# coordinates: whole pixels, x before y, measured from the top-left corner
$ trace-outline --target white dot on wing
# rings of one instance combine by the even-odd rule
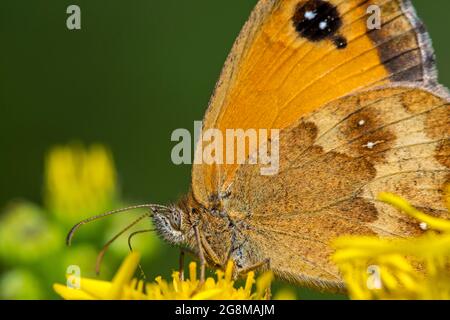
[[[309,20],[313,20],[316,16],[316,15],[317,14],[312,11],[306,11],[304,15],[305,18]]]
[[[365,147],[369,149],[372,149],[379,144],[383,143],[385,141],[378,141],[374,142],[369,142],[365,145],[362,146]]]
[[[320,21],[319,28],[323,30],[327,28],[328,24],[326,21],[322,21],[321,23]]]

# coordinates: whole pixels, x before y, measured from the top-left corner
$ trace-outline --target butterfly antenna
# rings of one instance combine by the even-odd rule
[[[169,210],[166,206],[151,204],[140,205],[132,206],[107,212],[102,214],[91,217],[81,221],[72,227],[68,234],[66,238],[66,245],[70,246],[74,235],[81,226],[86,224],[100,219],[105,217],[119,213],[137,209],[149,209],[153,212],[157,212],[160,210]]]
[[[112,243],[123,234],[138,223],[145,218],[151,216],[148,213],[141,216],[117,234],[107,242],[99,253],[97,257],[96,265],[96,269],[95,270],[97,275],[101,274],[100,273],[100,269],[104,256],[106,252],[109,248]]]
[[[141,230],[131,233],[128,238],[128,242],[129,250],[132,251],[133,251],[132,244],[132,238],[139,234],[147,233],[156,231],[156,229],[144,229],[146,230]]]

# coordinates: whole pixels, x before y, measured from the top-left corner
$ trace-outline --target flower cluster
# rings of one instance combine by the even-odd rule
[[[67,266],[78,265],[85,275],[94,275],[95,264],[97,253],[96,243],[107,241],[129,222],[124,216],[113,217],[104,223],[94,224],[85,232],[80,233],[80,240],[68,250],[64,245],[66,232],[75,223],[89,216],[113,209],[121,205],[116,172],[113,159],[108,149],[101,145],[85,147],[78,143],[55,147],[48,154],[46,159],[44,188],[45,192],[44,207],[25,201],[17,201],[8,205],[0,216],[0,299],[47,299],[56,297],[50,285],[64,276]],[[102,272],[105,277],[109,275],[108,265],[113,264],[130,251],[125,240],[112,247]],[[156,236],[138,237],[135,244],[149,256],[156,251]],[[148,227],[151,227],[151,222],[147,221]]]
[[[96,212],[102,212],[109,209],[117,197],[117,183],[116,174],[111,154],[106,148],[101,145],[93,145],[88,149],[83,148],[80,144],[73,144],[68,146],[62,146],[54,148],[48,155],[46,159],[46,182],[45,186],[47,206],[52,213],[71,226],[79,221],[81,214]]]
[[[337,239],[334,243],[336,252],[333,258],[335,263],[339,266],[347,286],[349,294],[352,299],[450,299],[450,221],[430,216],[416,209],[405,200],[392,194],[383,193],[379,196],[380,200],[415,218],[421,225],[429,230],[424,235],[415,238],[397,239],[382,239],[374,237],[345,237]],[[450,199],[446,197],[448,205]]]
[[[271,272],[266,272],[256,279],[253,271],[248,273],[244,286],[236,287],[232,277],[233,271],[233,263],[229,261],[225,271],[216,270],[216,279],[208,277],[202,285],[197,275],[197,266],[195,262],[189,263],[189,278],[181,279],[179,272],[173,272],[171,282],[164,281],[161,277],[157,277],[153,283],[145,283],[141,280],[132,279],[139,262],[140,255],[134,251],[125,260],[111,282],[82,278],[77,280],[80,285],[77,289],[70,285],[54,284],[54,290],[65,299],[83,299],[96,300],[101,299],[116,300],[120,299],[131,300],[223,300],[227,299],[238,300],[255,300],[268,299],[273,276]],[[283,294],[282,299],[292,298],[292,296]]]

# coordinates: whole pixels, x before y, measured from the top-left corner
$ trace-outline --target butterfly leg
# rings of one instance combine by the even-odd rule
[[[254,271],[258,269],[263,268],[267,270],[270,270],[270,259],[268,258],[255,264],[244,268],[240,270],[238,270],[238,274],[241,275],[245,275],[252,271]],[[268,299],[268,301],[271,297],[271,290],[270,286],[269,286],[266,291],[266,299]]]
[[[238,271],[240,275],[245,275],[251,271],[254,271],[260,268],[264,267],[268,270],[270,270],[270,259],[268,258],[255,264],[244,268]]]
[[[185,276],[184,271],[184,266],[185,258],[187,254],[192,256],[193,257],[197,257],[196,253],[193,251],[187,248],[183,247],[184,248],[180,248],[179,265],[179,276],[180,280],[184,280]]]
[[[184,263],[185,253],[183,249],[180,249],[179,264],[179,277],[181,281],[184,281]]]
[[[198,252],[200,263],[200,280],[199,287],[204,284],[205,278],[206,266],[206,262],[203,250],[201,239],[198,227],[199,226],[195,225],[194,228],[195,235],[198,247]]]
[[[210,245],[209,243],[204,237],[200,236],[202,242],[202,246],[203,246],[205,251],[208,255],[214,264],[214,266],[222,268],[224,267],[223,263],[222,263],[217,255]]]

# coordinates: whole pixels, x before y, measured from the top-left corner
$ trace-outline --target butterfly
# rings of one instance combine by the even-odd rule
[[[258,268],[270,268],[279,278],[305,286],[332,291],[345,289],[338,269],[330,260],[333,251],[329,241],[343,235],[372,235],[382,237],[399,237],[416,236],[423,232],[418,223],[377,200],[379,192],[391,192],[407,198],[418,208],[435,216],[450,218],[442,199],[443,188],[450,180],[450,96],[445,88],[438,83],[435,59],[429,36],[410,2],[406,0],[260,0],[239,35],[226,62],[204,117],[203,129],[279,129],[279,172],[274,175],[260,175],[261,164],[219,164],[194,163],[192,170],[191,191],[176,204],[171,206],[148,205],[156,228],[161,237],[170,243],[191,249],[199,258],[203,265],[223,267],[230,258],[237,267],[236,275]],[[370,28],[368,23],[370,8],[379,10],[380,27]],[[246,156],[250,158],[254,150],[246,149]]]

